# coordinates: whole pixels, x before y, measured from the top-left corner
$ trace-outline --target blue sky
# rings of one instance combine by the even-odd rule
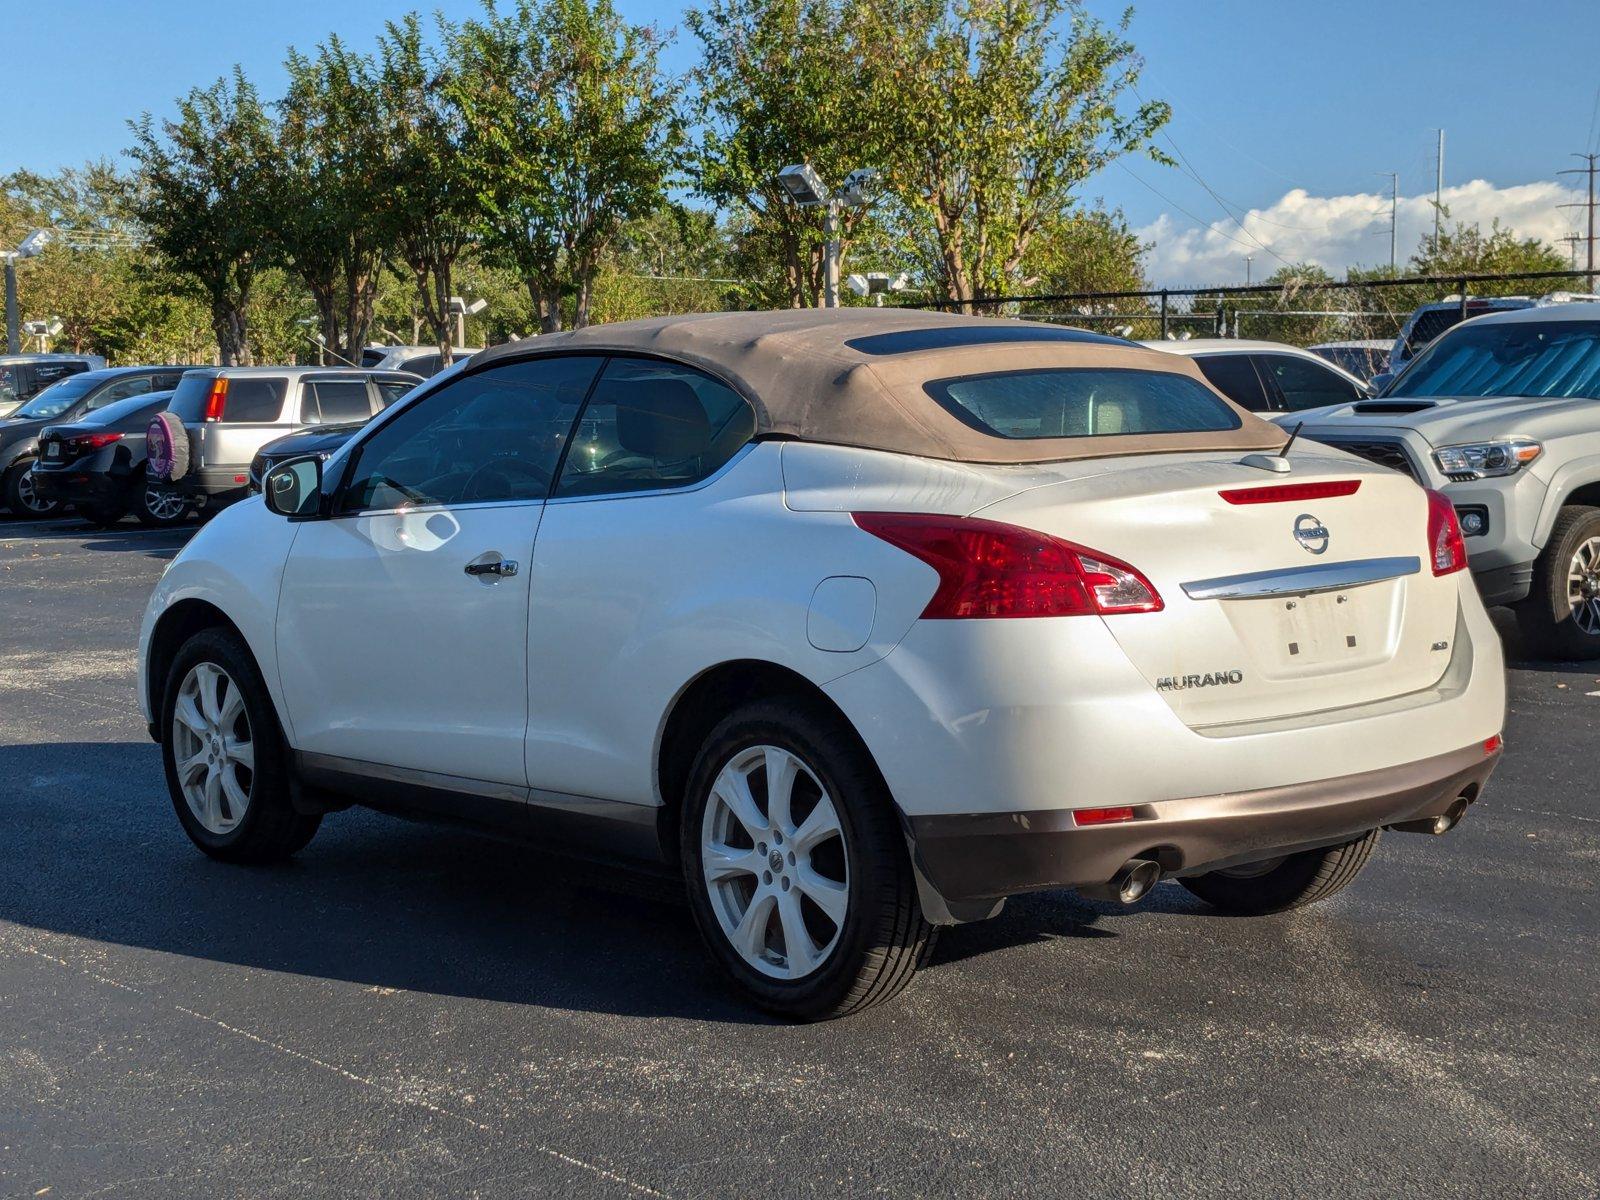
[[[1600,149],[1600,60],[1583,48],[1594,39],[1594,0],[1453,0],[1448,4],[1410,0],[1146,0],[1137,6],[1132,35],[1147,63],[1140,93],[1169,100],[1176,110],[1164,148],[1181,150],[1189,168],[1163,168],[1141,160],[1111,168],[1085,186],[1084,195],[1121,206],[1153,247],[1152,268],[1160,283],[1215,282],[1243,278],[1247,254],[1258,277],[1289,259],[1312,258],[1332,268],[1387,260],[1389,171],[1400,172],[1402,256],[1430,220],[1435,127],[1445,126],[1447,199],[1456,215],[1486,222],[1496,216],[1522,232],[1554,239],[1571,230],[1576,216],[1558,211],[1573,181],[1556,179],[1574,150]],[[334,30],[358,46],[375,26],[412,6],[392,0],[298,0],[224,4],[211,0],[58,0],[48,5],[5,0],[0,9],[11,117],[0,140],[0,169],[48,170],[119,152],[127,141],[124,121],[148,109],[162,115],[176,95],[241,63],[269,96],[278,89],[285,46],[310,46]],[[617,0],[629,17],[677,27],[681,4]],[[693,39],[680,34],[668,63],[682,70],[693,60]],[[477,11],[476,0],[446,0],[437,6],[455,18]],[[1091,12],[1115,18],[1122,0],[1089,0]]]

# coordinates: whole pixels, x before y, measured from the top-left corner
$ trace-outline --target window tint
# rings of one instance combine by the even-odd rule
[[[1344,403],[1360,398],[1362,394],[1348,381],[1333,371],[1313,361],[1285,354],[1264,354],[1255,357],[1262,376],[1275,394],[1276,406],[1287,411],[1296,411]]]
[[[1185,375],[1150,370],[1051,368],[987,374],[926,384],[931,396],[972,428],[998,437],[1022,440],[1230,430],[1240,427],[1239,417],[1205,386]]]
[[[407,381],[395,380],[377,380],[376,385],[378,392],[380,409],[387,407],[410,392],[416,385]]]
[[[153,377],[151,391],[170,391],[176,388],[182,377],[182,371],[174,371],[174,372],[158,374]]]
[[[441,369],[442,358],[439,354],[435,353],[410,358],[398,364],[399,368],[426,378],[438,373]]]
[[[676,364],[616,357],[608,363],[573,436],[556,494],[563,496],[597,495],[681,486],[709,476],[754,435],[754,413],[736,392],[697,370]]]
[[[167,409],[185,423],[194,423],[202,420],[214,376],[206,373],[189,373],[181,377]]]
[[[273,422],[278,421],[287,387],[287,380],[282,378],[230,377],[221,419],[225,423]]]
[[[360,448],[342,507],[345,512],[424,505],[544,499],[571,426],[603,360],[577,356],[538,359],[505,365],[455,379],[386,422]]]
[[[95,386],[96,380],[69,377],[53,384],[34,395],[33,399],[11,414],[18,418],[48,419],[62,415]],[[19,370],[23,373],[24,385],[22,392],[26,392],[28,385],[25,374],[32,368],[25,364]]]
[[[119,400],[149,393],[152,389],[150,376],[133,376],[115,382],[101,389],[90,398],[88,407],[92,411]]]
[[[302,422],[309,424],[326,424],[366,420],[372,413],[371,403],[365,379],[350,380],[328,380],[309,383],[304,386],[304,398],[302,402]]]
[[[1266,411],[1269,407],[1268,399],[1260,379],[1248,356],[1243,354],[1197,355],[1194,361],[1209,382],[1232,401],[1250,411]]]

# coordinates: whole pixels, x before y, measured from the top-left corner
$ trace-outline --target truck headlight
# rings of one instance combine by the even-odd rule
[[[1542,444],[1534,439],[1513,438],[1503,440],[1443,447],[1435,451],[1433,456],[1441,471],[1454,480],[1460,481],[1512,475],[1542,454]]]

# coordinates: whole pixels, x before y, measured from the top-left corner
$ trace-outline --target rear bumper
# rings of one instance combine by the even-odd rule
[[[1443,815],[1460,799],[1475,800],[1499,759],[1499,750],[1488,753],[1478,744],[1404,765],[1289,786],[1173,800],[1138,807],[1135,821],[1077,828],[1071,811],[1058,809],[1031,812],[948,814],[908,818],[918,869],[947,902],[966,904],[1033,890],[1106,883],[1131,857],[1158,860],[1167,875],[1193,874],[1349,840],[1370,830]]]
[[[242,465],[235,467],[202,468],[191,472],[172,484],[173,489],[204,509],[215,510],[246,498],[249,494],[247,466]]]
[[[126,478],[113,476],[102,470],[84,470],[67,468],[43,470],[36,468],[31,473],[35,493],[43,498],[65,503],[98,503],[120,501],[125,498],[129,484]]]

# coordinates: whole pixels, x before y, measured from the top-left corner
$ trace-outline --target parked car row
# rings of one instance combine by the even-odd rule
[[[165,525],[212,512],[248,494],[250,465],[262,446],[295,430],[314,429],[326,436],[336,429],[354,429],[421,381],[419,376],[401,371],[289,367],[257,368],[190,368],[179,366],[141,366],[74,371],[38,392],[0,422],[0,502],[13,516],[42,517],[72,508],[91,521],[110,524],[131,512],[144,524]]]

